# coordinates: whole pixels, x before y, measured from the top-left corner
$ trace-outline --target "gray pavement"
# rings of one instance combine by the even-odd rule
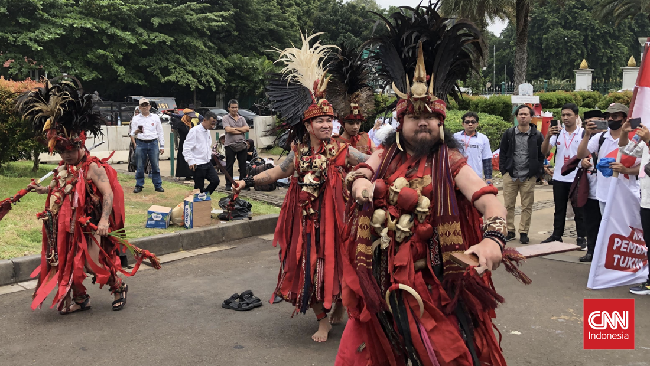
[[[310,338],[316,327],[313,314],[291,316],[293,307],[285,303],[271,305],[266,302],[275,286],[278,268],[277,249],[272,247],[266,235],[227,244],[236,248],[195,256],[164,264],[160,271],[147,269],[128,281],[130,290],[126,308],[120,312],[110,311],[111,295],[88,283],[93,308],[86,312],[62,316],[48,308],[30,311],[31,291],[22,291],[0,295],[0,365],[226,365],[230,366],[269,365],[333,365],[343,329],[342,325],[334,327],[328,342],[323,344],[314,343]],[[509,365],[579,366],[650,365],[650,313],[646,311],[650,297],[636,297],[636,351],[588,351],[582,349],[583,298],[631,298],[625,287],[591,292],[585,287],[589,266],[539,258],[528,260],[523,269],[533,279],[533,284],[525,287],[501,269],[494,274],[496,288],[507,300],[498,310],[497,323],[503,336],[502,346]],[[264,302],[264,306],[248,312],[237,312],[221,308],[221,302],[232,293],[252,289]]]

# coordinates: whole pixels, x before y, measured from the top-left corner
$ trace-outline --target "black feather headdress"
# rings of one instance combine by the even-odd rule
[[[323,33],[316,33],[310,36],[301,35],[302,43],[301,48],[292,47],[281,50],[276,50],[280,56],[277,62],[285,63],[281,73],[272,74],[266,86],[266,93],[272,103],[273,109],[284,122],[272,132],[279,133],[289,130],[291,135],[288,141],[301,140],[305,131],[303,122],[319,116],[333,116],[333,110],[331,105],[325,98],[325,91],[329,82],[323,63],[327,57],[331,48],[337,48],[332,45],[322,45],[318,41],[312,46],[309,41]]]
[[[93,112],[92,95],[83,95],[83,89],[80,82],[76,78],[68,76],[65,76],[46,81],[44,86],[22,94],[18,97],[16,108],[25,121],[29,123],[37,136],[45,135],[50,153],[55,150],[59,151],[76,148],[83,146],[88,134],[95,136],[101,135],[102,117],[97,113]]]
[[[335,111],[341,120],[359,120],[362,122],[369,117],[373,117],[375,106],[373,89],[369,84],[370,75],[371,75],[368,59],[363,58],[362,49],[341,45],[338,52],[330,66],[329,71],[332,76],[328,89],[329,99]]]
[[[425,6],[420,5],[415,8],[404,6],[387,18],[375,12],[379,18],[377,31],[387,29],[384,33],[369,40],[365,45],[373,47],[375,60],[380,65],[379,76],[386,85],[393,85],[393,89],[400,98],[410,100],[414,97],[421,98],[425,95],[432,99],[439,99],[446,103],[449,94],[456,100],[460,95],[458,80],[466,80],[471,71],[475,70],[485,55],[485,45],[479,30],[469,21],[460,19],[444,18],[437,11],[439,2],[430,3]]]

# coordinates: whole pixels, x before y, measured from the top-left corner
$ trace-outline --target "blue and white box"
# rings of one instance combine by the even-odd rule
[[[147,217],[146,228],[161,228],[165,229],[169,226],[170,222],[171,213],[172,209],[169,207],[160,206],[156,205],[152,205],[148,210]]]

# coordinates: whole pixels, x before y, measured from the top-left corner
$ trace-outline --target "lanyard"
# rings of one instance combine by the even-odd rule
[[[471,140],[471,138],[475,135],[470,135],[469,138],[465,138],[464,136],[464,143],[465,151],[467,154],[467,150],[470,144]],[[467,136],[466,134],[465,136]]]
[[[565,149],[568,150],[569,150],[569,145],[570,147],[574,139],[578,133],[577,129],[576,131],[575,131],[573,136],[571,140],[570,140],[568,144],[566,143],[568,139],[566,135],[566,130],[563,130],[564,141]],[[565,153],[566,155],[566,150]]]

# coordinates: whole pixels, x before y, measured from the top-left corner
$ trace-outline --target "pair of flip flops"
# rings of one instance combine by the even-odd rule
[[[229,298],[223,301],[222,308],[235,310],[236,311],[247,311],[262,306],[262,300],[255,296],[251,290],[247,290],[240,294],[235,293]]]

